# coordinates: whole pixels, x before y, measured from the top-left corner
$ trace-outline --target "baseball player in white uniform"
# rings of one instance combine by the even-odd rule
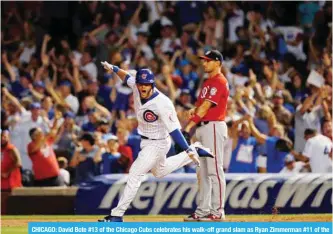
[[[148,69],[142,69],[137,72],[136,77],[131,76],[130,74],[123,70],[106,62],[101,63],[108,72],[115,72],[129,87],[133,89],[135,111],[139,122],[138,131],[142,138],[141,145],[141,150],[137,158],[130,169],[126,186],[117,206],[111,212],[111,214],[105,217],[99,222],[122,222],[124,213],[134,198],[140,186],[145,174],[151,171],[155,177],[161,178],[182,167],[194,161],[199,166],[200,162],[198,157],[214,157],[208,148],[204,148],[198,142],[189,146],[180,130],[181,128],[175,109],[170,99],[160,92],[155,88],[154,77],[153,73]],[[181,146],[184,151],[174,156],[166,158],[166,155],[171,146],[171,142],[170,135],[176,143]]]

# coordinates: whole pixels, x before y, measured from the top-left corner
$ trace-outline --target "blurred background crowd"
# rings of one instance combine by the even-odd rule
[[[157,88],[173,101],[182,125],[187,124],[184,113],[194,105],[201,84],[206,77],[197,56],[214,47],[223,53],[224,59],[222,71],[229,82],[230,96],[228,100],[227,119],[230,137],[225,145],[224,168],[227,173],[290,173],[307,172],[326,173],[332,171],[332,41],[332,2],[326,1],[282,2],[274,1],[252,2],[247,1],[231,2],[201,2],[196,1],[162,2],[145,1],[139,2],[28,2],[1,2],[2,19],[1,32],[1,116],[2,188],[7,189],[23,185],[13,182],[21,179],[24,186],[54,186],[78,184],[101,174],[126,173],[138,155],[141,138],[137,131],[137,122],[133,107],[132,91],[114,75],[106,74],[99,62],[104,61],[117,65],[133,74],[137,69],[149,67],[155,75]],[[195,172],[194,167],[188,166],[176,172]],[[307,82],[311,70],[316,76]],[[172,147],[168,155],[175,155]]]

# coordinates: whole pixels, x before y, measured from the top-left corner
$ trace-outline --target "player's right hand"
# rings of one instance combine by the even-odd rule
[[[104,69],[108,71],[109,72],[113,72],[113,65],[109,64],[109,63],[105,61],[100,63],[103,65]]]
[[[194,116],[195,112],[196,109],[194,108],[191,109],[186,112],[186,118],[189,119],[190,119]]]

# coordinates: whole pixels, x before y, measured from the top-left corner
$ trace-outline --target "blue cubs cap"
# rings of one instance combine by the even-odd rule
[[[216,61],[220,61],[222,63],[223,61],[223,57],[221,53],[217,50],[210,50],[206,52],[203,56],[199,56],[200,59],[203,59],[211,61],[213,60]]]
[[[154,75],[150,69],[140,69],[136,74],[136,83],[139,84],[150,84],[154,85]]]

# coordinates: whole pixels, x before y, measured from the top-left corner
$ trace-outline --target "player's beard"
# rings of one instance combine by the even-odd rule
[[[153,91],[153,87],[151,87],[151,88],[146,91],[147,92],[140,91],[140,98],[142,99],[146,99],[150,97],[152,95]]]

